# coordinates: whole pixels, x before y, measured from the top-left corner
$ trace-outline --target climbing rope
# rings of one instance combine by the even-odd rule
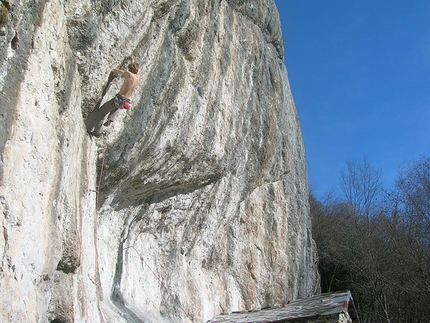
[[[105,160],[106,151],[107,147],[107,141],[105,140],[102,157],[102,163],[101,165],[99,178],[97,186],[96,199],[96,210],[98,210],[99,204],[99,197],[100,189],[102,178],[104,166]]]

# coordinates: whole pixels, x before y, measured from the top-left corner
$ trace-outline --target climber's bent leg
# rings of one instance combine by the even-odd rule
[[[87,119],[87,131],[88,133],[93,135],[98,136],[100,135],[100,131],[103,125],[103,121],[106,115],[112,111],[113,109],[117,109],[116,108],[114,100],[116,99],[111,99],[104,104],[98,109],[93,111],[89,116]]]

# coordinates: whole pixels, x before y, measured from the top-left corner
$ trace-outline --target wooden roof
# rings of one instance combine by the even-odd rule
[[[349,313],[354,322],[358,322],[356,312],[353,306],[352,294],[348,291],[343,292],[338,292],[321,294],[309,298],[292,301],[281,308],[271,308],[258,311],[239,313],[226,314],[220,315],[207,322],[210,323],[259,323],[282,322],[296,321],[303,319],[318,318],[316,317],[338,315],[341,313]]]

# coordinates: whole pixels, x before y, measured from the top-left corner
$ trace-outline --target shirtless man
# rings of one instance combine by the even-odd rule
[[[124,71],[119,69],[113,69],[112,72],[115,75],[121,75],[126,77],[120,90],[116,96],[102,105],[99,109],[94,110],[87,118],[87,130],[89,134],[98,137],[102,134],[100,131],[103,125],[103,120],[107,114],[109,114],[107,122],[104,123],[105,126],[109,126],[113,121],[113,119],[119,109],[129,109],[131,103],[130,98],[135,89],[136,89],[140,79],[138,72],[139,64],[135,62],[133,57],[130,57],[130,63],[128,66],[128,71]]]

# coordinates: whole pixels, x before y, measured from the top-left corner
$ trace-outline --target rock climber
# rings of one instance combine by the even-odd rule
[[[90,113],[87,119],[87,130],[89,134],[98,137],[101,135],[100,129],[101,130],[105,116],[108,115],[108,120],[103,124],[108,127],[113,121],[119,109],[129,109],[131,105],[130,97],[138,85],[141,76],[138,74],[139,64],[135,61],[132,55],[128,67],[128,71],[117,69],[113,69],[111,73],[113,76],[121,75],[125,77],[124,81],[119,91],[115,97],[105,103],[99,108]]]
[[[0,36],[5,36],[6,34],[6,28],[5,28],[8,22],[8,14],[11,7],[10,6],[9,2],[4,0],[1,0],[1,6],[0,25]]]

